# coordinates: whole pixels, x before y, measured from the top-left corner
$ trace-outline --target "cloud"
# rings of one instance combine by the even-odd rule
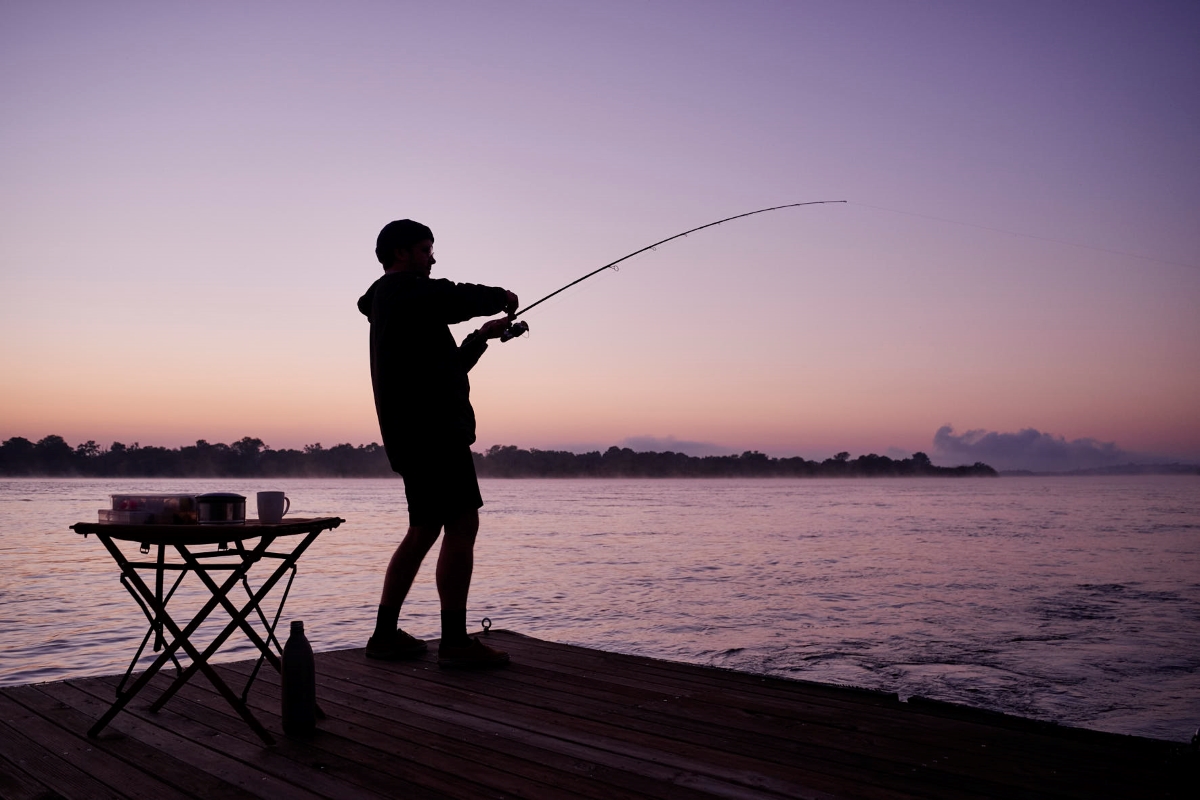
[[[698,457],[713,455],[728,455],[734,453],[734,449],[707,442],[699,442],[679,440],[672,436],[662,438],[650,436],[633,436],[623,440],[619,445],[640,452],[663,452],[670,451]]]
[[[954,464],[984,462],[999,470],[1024,470],[1054,472],[1103,467],[1140,460],[1136,455],[1123,450],[1114,443],[1085,438],[1068,441],[1063,437],[1028,428],[1015,433],[1004,433],[972,429],[958,436],[949,424],[937,430],[933,440],[934,451],[939,462]]]

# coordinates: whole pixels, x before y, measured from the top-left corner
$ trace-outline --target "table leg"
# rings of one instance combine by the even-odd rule
[[[209,600],[185,628],[180,629],[163,606],[159,605],[155,596],[121,551],[108,536],[97,535],[117,562],[123,573],[142,595],[174,638],[154,662],[112,706],[88,732],[89,737],[96,737],[126,704],[143,689],[178,648],[182,647],[192,660],[189,670],[193,672],[198,668],[263,741],[270,745],[274,744],[273,738],[205,660],[204,656],[191,644],[189,638],[218,604],[216,596]],[[226,592],[236,584],[252,562],[246,562],[233,570],[220,591]]]
[[[309,533],[288,555],[282,558],[279,565],[258,590],[241,609],[237,609],[228,598],[228,580],[225,587],[220,587],[206,574],[196,558],[182,544],[175,547],[214,595],[214,601],[220,603],[231,616],[231,621],[209,644],[199,660],[195,660],[150,707],[154,711],[160,710],[194,674],[200,664],[207,663],[207,659],[212,656],[234,631],[241,628],[277,671],[282,672],[282,664],[270,647],[246,620],[250,613],[256,609],[286,571],[291,568],[307,548],[319,536],[320,530]],[[274,538],[264,536],[257,548],[242,557],[248,566],[261,560],[261,554]],[[249,684],[243,694],[248,696]]]
[[[127,576],[123,572],[120,581],[140,607],[150,624],[127,669],[115,689],[116,696],[120,697],[126,684],[137,665],[151,636],[162,629],[157,622],[157,617],[145,603],[137,589],[132,586]],[[176,657],[172,654],[171,659],[175,664],[177,675],[182,673],[182,668]],[[166,600],[162,600],[163,604],[165,607]],[[161,646],[153,648],[159,650]]]
[[[280,617],[296,575],[296,567],[294,563],[290,566],[290,574],[272,621],[268,622],[262,610],[261,602],[256,608],[259,618],[267,632],[267,645],[273,645],[282,657],[283,648],[275,634]],[[266,657],[261,652],[245,684],[241,695],[243,702],[247,701],[250,689]],[[246,577],[244,576],[242,582],[249,598],[253,598],[254,593],[250,586]]]
[[[163,608],[162,613],[162,622],[174,638],[167,648],[182,647],[192,660],[191,668],[198,668],[264,743],[270,746],[276,743],[274,738],[261,724],[245,704],[221,678],[190,641],[185,634]],[[148,670],[137,681],[126,696],[118,699],[117,703],[89,730],[88,735],[93,738],[99,733],[137,692],[146,685],[153,674]],[[149,588],[139,581],[144,592],[149,596]]]
[[[160,605],[165,606],[165,600],[163,594],[163,586],[165,555],[165,545],[159,544],[157,548],[157,564],[155,582],[155,593]],[[159,651],[165,643],[162,633],[163,625],[159,622],[153,625],[155,636],[155,640],[153,648],[155,652]]]

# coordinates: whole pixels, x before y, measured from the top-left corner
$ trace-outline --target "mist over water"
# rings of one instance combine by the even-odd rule
[[[1185,741],[1200,722],[1200,481],[1191,475],[1090,478],[795,480],[486,480],[469,621],[474,630],[485,615],[497,626],[556,641],[748,671],[925,696],[1096,729]],[[0,481],[0,511],[6,523],[0,542],[0,685],[123,672],[146,627],[141,612],[119,583],[116,567],[98,541],[68,531],[74,521],[92,521],[113,492],[235,490],[251,499],[259,489],[286,489],[294,516],[341,515],[348,523],[320,538],[304,557],[281,623],[301,618],[316,650],[362,647],[371,630],[384,567],[406,524],[402,485],[398,480],[228,480]],[[438,636],[438,610],[431,555],[402,613],[401,625],[419,637]],[[235,636],[220,653],[220,661],[253,656],[253,646]],[[173,602],[181,609],[204,601],[193,576]]]

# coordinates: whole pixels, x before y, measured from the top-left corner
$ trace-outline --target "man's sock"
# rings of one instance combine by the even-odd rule
[[[377,618],[375,630],[373,635],[378,636],[389,637],[393,634],[397,627],[400,610],[400,606],[392,607],[380,605],[378,608]]]
[[[442,642],[451,645],[459,645],[466,644],[469,640],[466,629],[466,609],[454,610],[448,610],[442,609],[441,614]]]

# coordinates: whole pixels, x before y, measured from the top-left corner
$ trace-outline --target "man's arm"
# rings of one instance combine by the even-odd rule
[[[429,282],[430,291],[426,298],[429,305],[428,311],[445,324],[453,324],[480,316],[490,316],[502,311],[512,315],[517,309],[517,295],[503,288],[463,283],[455,283],[442,279]]]
[[[477,330],[465,337],[459,348],[459,354],[464,370],[469,371],[478,361],[487,348],[487,340],[500,337],[509,326],[510,322],[508,318],[490,320]],[[513,294],[514,306],[516,297]]]

